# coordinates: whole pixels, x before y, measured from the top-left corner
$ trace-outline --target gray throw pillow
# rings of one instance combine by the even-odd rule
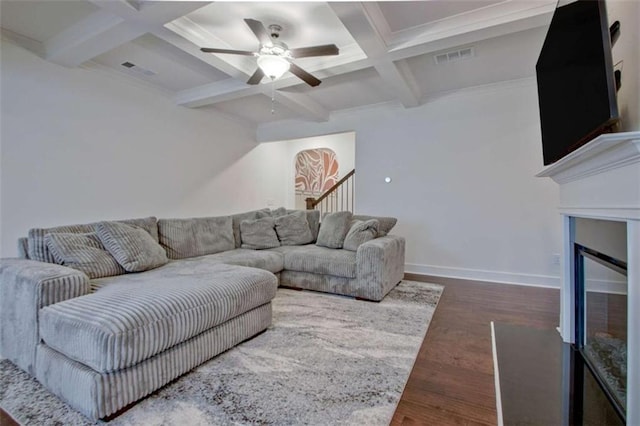
[[[343,246],[344,250],[356,251],[361,244],[376,238],[378,234],[379,222],[377,219],[372,219],[366,221],[354,220],[351,225],[351,227],[345,238]]]
[[[28,237],[28,258],[34,260],[51,263],[58,263],[50,252],[44,239],[46,234],[55,233],[72,233],[77,234],[90,233],[94,232],[96,223],[67,225],[50,228],[33,228],[29,230]],[[153,217],[142,218],[122,220],[117,220],[117,222],[138,226],[146,230],[158,242],[158,234],[157,219]]]
[[[383,217],[363,215],[353,215],[353,220],[358,220],[365,221],[373,219],[377,219],[379,222],[378,235],[376,236],[381,237],[386,236],[397,223],[397,218],[391,217]]]
[[[275,230],[282,246],[303,245],[313,242],[313,236],[308,222],[306,213],[303,211],[297,211],[292,213],[277,217],[275,220]]]
[[[235,248],[240,248],[241,246],[240,223],[245,220],[253,220],[271,216],[270,208],[265,208],[265,209],[246,212],[232,215],[232,222],[233,232],[234,238]]]
[[[231,216],[223,216],[221,217],[212,217],[177,219],[158,219],[158,227],[161,245],[166,249],[167,255],[170,259],[180,259],[201,256],[236,249],[233,227],[233,220]]]
[[[275,223],[273,217],[266,217],[261,219],[251,220],[245,220],[240,223],[241,247],[247,249],[265,249],[279,247],[280,243],[274,229]]]
[[[67,266],[85,273],[90,279],[119,275],[126,273],[126,271],[104,247],[96,233],[52,233],[44,235],[44,239],[50,253],[54,258],[56,263]]]
[[[350,228],[352,213],[347,211],[342,212],[328,213],[323,218],[321,222],[316,245],[331,248],[339,249],[343,247],[344,240]]]
[[[140,272],[156,268],[167,263],[168,261],[165,250],[159,245],[147,231],[142,228],[115,222],[101,222],[96,225],[96,232],[102,243],[124,269],[129,272]]]

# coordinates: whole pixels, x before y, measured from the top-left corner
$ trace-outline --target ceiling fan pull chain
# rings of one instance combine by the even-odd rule
[[[272,80],[272,84],[271,86],[272,90],[271,103],[271,114],[274,115],[275,115],[275,80]]]

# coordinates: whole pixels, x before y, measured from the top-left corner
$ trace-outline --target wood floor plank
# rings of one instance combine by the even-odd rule
[[[443,284],[445,289],[418,354],[416,361],[391,423],[393,425],[495,425],[497,421],[490,328],[490,321],[548,329],[554,329],[559,323],[559,291],[555,289],[530,287],[406,274],[405,279]]]

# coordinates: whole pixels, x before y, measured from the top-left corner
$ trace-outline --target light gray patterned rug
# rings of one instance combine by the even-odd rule
[[[442,286],[403,280],[380,304],[312,292],[279,289],[275,300],[273,325],[264,333],[218,356],[156,392],[110,422],[114,425],[243,425],[247,424],[310,425],[348,424],[387,425],[393,414],[442,291]],[[23,424],[52,425],[79,425],[92,423],[51,394],[34,380],[6,360],[0,362],[0,406]]]

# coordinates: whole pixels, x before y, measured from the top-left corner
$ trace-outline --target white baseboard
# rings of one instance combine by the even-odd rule
[[[498,283],[551,288],[560,288],[560,276],[554,276],[515,273],[451,267],[445,267],[439,266],[407,263],[405,266],[405,273],[413,273],[417,274],[480,281],[486,281]]]

